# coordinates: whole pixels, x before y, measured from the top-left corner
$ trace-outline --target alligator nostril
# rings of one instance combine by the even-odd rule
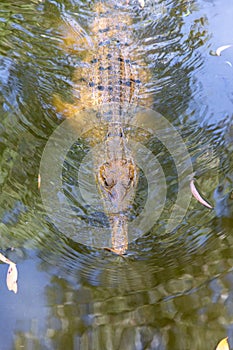
[[[109,185],[106,179],[104,181],[105,188],[106,186],[107,188],[111,187],[110,183]]]

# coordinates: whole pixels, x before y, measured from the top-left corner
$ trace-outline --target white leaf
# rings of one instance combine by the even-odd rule
[[[228,342],[228,338],[225,338],[221,340],[218,344],[216,348],[216,350],[230,350],[229,344]]]
[[[40,189],[41,185],[41,176],[39,172],[38,177],[38,189]]]
[[[5,263],[9,264],[12,262],[2,254],[0,252],[0,260]]]
[[[139,3],[142,8],[144,8],[145,4],[145,1],[143,0],[138,0]]]
[[[217,47],[216,54],[218,56],[220,56],[222,51],[223,51],[231,47],[233,45],[224,45],[222,46],[218,48]]]
[[[211,209],[213,208],[212,206],[203,199],[197,190],[194,184],[194,180],[191,180],[190,183],[190,188],[193,195],[201,204]]]
[[[7,278],[6,282],[7,284],[8,290],[13,291],[15,293],[17,293],[17,283],[18,273],[16,265],[17,264],[11,263],[10,262],[7,274]]]

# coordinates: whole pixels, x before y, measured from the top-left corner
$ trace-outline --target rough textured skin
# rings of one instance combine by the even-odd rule
[[[62,46],[64,50],[72,54],[77,53],[78,57],[82,56],[82,62],[81,67],[76,69],[73,76],[74,90],[74,103],[70,104],[62,101],[58,96],[54,96],[54,104],[57,111],[67,118],[71,118],[83,109],[91,109],[102,110],[105,104],[111,104],[110,113],[108,111],[108,126],[104,137],[106,145],[104,159],[95,165],[96,180],[112,230],[112,250],[118,254],[124,254],[128,248],[127,227],[127,212],[134,198],[137,186],[138,170],[132,155],[127,146],[124,129],[126,114],[131,107],[139,102],[139,96],[143,94],[143,85],[148,79],[145,66],[137,53],[136,45],[132,40],[130,27],[131,23],[130,17],[126,10],[126,5],[119,8],[109,5],[109,6],[99,3],[94,8],[96,15],[90,27],[90,36],[86,34],[78,24],[68,20],[63,27],[63,35]],[[92,141],[100,137],[97,130],[92,134]]]

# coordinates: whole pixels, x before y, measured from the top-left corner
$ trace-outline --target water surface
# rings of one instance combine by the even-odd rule
[[[216,217],[216,213],[203,207],[193,199],[184,218],[174,231],[165,233],[164,226],[172,208],[171,203],[177,195],[177,175],[174,163],[157,139],[151,140],[150,147],[157,155],[166,175],[169,190],[167,204],[162,215],[151,230],[130,245],[128,258],[117,257],[109,252],[80,244],[63,234],[51,223],[43,207],[37,182],[42,152],[51,134],[61,122],[53,106],[52,95],[57,94],[70,99],[72,86],[72,73],[77,62],[59,47],[61,17],[67,12],[73,15],[80,25],[88,31],[88,24],[93,21],[93,1],[8,1],[2,0],[0,6],[0,110],[1,114],[0,129],[1,172],[0,223],[1,230],[0,245],[4,252],[11,246],[16,250],[5,253],[17,263],[19,271],[19,290],[16,295],[8,291],[4,281],[7,267],[1,264],[0,275],[1,286],[0,295],[1,349],[95,349],[160,350],[213,349],[219,340],[228,335],[232,343],[233,301],[232,221]],[[213,192],[226,176],[232,179],[231,147],[233,48],[226,49],[220,56],[211,55],[218,47],[232,43],[231,24],[233,5],[226,0],[207,1],[149,0],[142,10],[135,0],[128,8],[133,19],[132,32],[139,53],[143,56],[151,72],[151,78],[146,87],[145,95],[151,97],[153,109],[165,116],[179,131],[189,151],[199,188],[203,196],[214,205]],[[63,173],[69,191],[75,198],[74,174],[76,169],[68,164]],[[79,142],[71,152],[75,162],[86,153],[86,142]],[[88,212],[76,202],[76,211],[86,219]],[[104,221],[103,214],[97,213],[94,219]]]

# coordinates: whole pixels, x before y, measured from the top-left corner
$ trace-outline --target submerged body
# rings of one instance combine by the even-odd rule
[[[62,46],[66,51],[78,57],[82,56],[80,67],[75,70],[73,78],[74,87],[73,91],[74,103],[70,104],[63,101],[58,97],[54,96],[54,104],[57,111],[67,118],[72,118],[81,110],[95,109],[100,116],[99,124],[104,122],[106,126],[104,136],[105,154],[95,161],[94,168],[97,184],[111,228],[112,234],[111,240],[113,251],[119,254],[124,254],[128,248],[127,225],[127,214],[135,196],[138,177],[138,169],[135,163],[133,155],[128,146],[125,131],[128,120],[129,111],[135,104],[139,103],[139,91],[141,95],[144,84],[148,79],[148,75],[142,61],[137,54],[136,45],[132,39],[130,29],[130,16],[121,9],[111,6],[107,6],[100,3],[95,8],[96,16],[90,28],[90,36],[75,22],[69,17],[64,18]],[[91,144],[98,143],[103,135],[97,125],[90,136]]]

